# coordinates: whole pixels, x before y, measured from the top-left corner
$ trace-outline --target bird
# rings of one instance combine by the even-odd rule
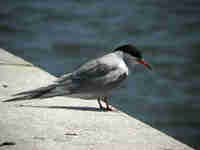
[[[46,86],[27,91],[22,92],[12,95],[13,97],[2,102],[9,102],[23,100],[29,100],[38,98],[41,99],[53,97],[58,96],[62,96],[78,98],[87,99],[96,99],[98,103],[100,111],[101,110],[113,111],[112,110],[108,102],[111,95],[116,89],[120,88],[123,82],[127,79],[130,74],[132,68],[133,68],[138,64],[142,64],[151,71],[152,67],[148,63],[143,60],[142,52],[138,50],[135,45],[131,44],[125,44],[116,48],[109,53],[95,59],[90,60],[73,71],[71,73],[67,73],[61,76],[51,83]],[[104,102],[106,107],[102,106],[102,102]]]

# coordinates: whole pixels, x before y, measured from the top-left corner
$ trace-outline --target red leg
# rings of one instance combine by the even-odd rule
[[[112,111],[112,110],[109,105],[108,102],[108,97],[106,96],[104,97],[103,98],[104,103],[105,101],[106,106],[106,110],[111,111]]]
[[[97,101],[99,105],[100,110],[104,109],[104,108],[101,103],[101,98],[99,97],[98,96]]]

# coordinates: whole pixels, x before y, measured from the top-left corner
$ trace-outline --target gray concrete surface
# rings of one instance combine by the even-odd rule
[[[98,106],[96,101],[76,99],[60,97],[56,97],[45,100],[39,100],[23,101],[12,103],[0,103],[0,149],[21,150],[103,150],[111,149],[116,150],[188,150],[193,149],[188,146],[141,122],[134,118],[127,115],[120,111],[112,112],[105,112],[97,110]],[[37,87],[43,86],[56,79],[55,77],[23,60],[9,53],[4,50],[0,49],[0,101],[8,97],[12,94]]]

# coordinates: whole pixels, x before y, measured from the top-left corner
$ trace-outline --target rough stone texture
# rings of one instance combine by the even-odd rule
[[[0,149],[23,150],[60,150],[64,149],[75,150],[104,150],[108,149],[125,150],[188,150],[193,149],[188,146],[183,144],[153,128],[119,111],[109,112],[99,111],[97,101],[76,99],[60,97],[56,97],[45,100],[38,100],[24,101],[8,103],[4,103],[0,102]],[[9,97],[9,95],[26,90],[45,85],[55,80],[55,77],[36,67],[30,65],[26,66],[20,65],[0,65],[0,101]],[[30,64],[10,54],[5,51],[0,49],[0,60],[5,63]],[[10,144],[5,142],[14,142]]]

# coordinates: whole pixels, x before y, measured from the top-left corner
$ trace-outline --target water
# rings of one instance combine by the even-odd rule
[[[200,115],[199,86],[200,82],[199,78],[200,56],[200,3],[198,0],[166,1],[153,0],[149,1],[145,0],[135,0],[95,1],[87,0],[83,2],[76,0],[72,1],[58,0],[60,1],[48,0],[43,1],[35,0],[8,0],[0,5],[0,46],[17,55],[57,76],[61,75],[66,72],[70,72],[79,65],[94,57],[104,54],[113,48],[123,43],[134,43],[143,53],[145,59],[153,65],[154,71],[150,72],[146,70],[141,66],[136,67],[137,73],[133,75],[128,83],[128,88],[122,89],[112,97],[111,102],[114,106],[134,117],[171,136],[178,140],[195,148],[200,148],[200,120],[198,116]]]

